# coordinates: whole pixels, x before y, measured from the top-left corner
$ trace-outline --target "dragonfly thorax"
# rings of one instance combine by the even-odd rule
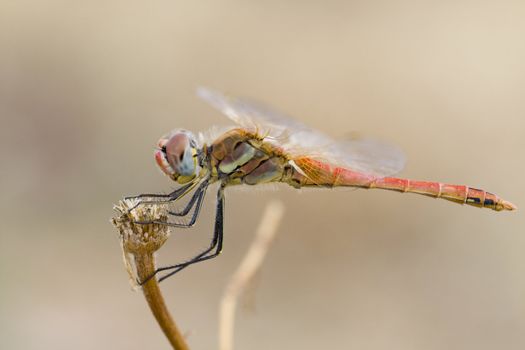
[[[155,152],[155,158],[158,165],[163,172],[175,181],[181,184],[187,183],[193,179],[199,174],[200,168],[198,156],[200,152],[196,138],[191,132],[181,129],[177,129],[162,137],[157,144],[158,147]]]

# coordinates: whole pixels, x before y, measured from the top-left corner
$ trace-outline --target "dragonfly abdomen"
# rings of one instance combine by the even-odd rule
[[[460,204],[465,204],[482,208],[489,208],[497,211],[506,210],[512,210],[517,208],[513,204],[502,199],[493,193],[463,185],[454,185],[437,182],[417,181],[413,180],[387,177],[371,181],[368,188],[376,188],[413,193],[429,196],[436,198],[442,198]]]
[[[403,192],[413,193],[438,198],[442,198],[460,204],[465,204],[482,208],[489,208],[497,211],[506,210],[513,210],[517,207],[492,193],[462,185],[453,185],[436,182],[420,181],[391,177],[380,178],[341,167],[335,167],[325,163],[310,159],[301,158],[294,160],[300,170],[300,174],[297,170],[290,178],[294,180],[298,187],[305,186],[316,186],[335,187],[340,186],[357,187],[369,189],[375,188]]]

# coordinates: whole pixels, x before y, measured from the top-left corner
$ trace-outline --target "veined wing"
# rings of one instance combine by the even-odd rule
[[[240,98],[232,98],[213,90],[205,88],[200,88],[196,91],[199,97],[224,114],[241,127],[255,131],[265,136],[271,141],[278,143],[293,158],[313,158],[335,166],[342,166],[357,171],[379,177],[389,176],[398,172],[404,167],[405,157],[402,151],[396,146],[370,139],[356,139],[340,141],[336,141],[320,132],[312,129],[300,122],[260,103]]]
[[[309,129],[307,126],[263,104],[245,99],[229,97],[217,91],[202,87],[197,89],[197,95],[206,102],[224,114],[238,125],[246,129],[263,131],[267,134],[277,137],[287,129],[291,129],[295,132]]]

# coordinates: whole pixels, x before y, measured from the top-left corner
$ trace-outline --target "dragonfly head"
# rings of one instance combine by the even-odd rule
[[[163,172],[175,181],[181,184],[187,183],[196,177],[200,170],[198,155],[198,144],[193,134],[187,130],[177,129],[164,136],[158,141],[157,148],[155,152],[155,158],[158,165]]]

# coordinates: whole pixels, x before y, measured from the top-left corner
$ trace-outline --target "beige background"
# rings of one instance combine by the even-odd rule
[[[525,89],[525,4],[521,1],[142,1],[5,1],[0,1],[0,212],[0,349],[168,349],[140,294],[130,291],[114,228],[109,223],[112,204],[124,195],[154,191],[168,191],[175,186],[156,169],[151,152],[158,137],[176,126],[199,130],[229,122],[193,96],[195,87],[204,85],[266,101],[335,137],[357,131],[397,143],[410,158],[403,176],[483,187],[525,207],[524,173]],[[162,284],[170,306],[194,349],[215,349],[217,334],[217,305],[225,283],[249,243],[265,205],[274,197],[283,200],[287,211],[276,242],[252,292],[252,306],[238,312],[237,349],[358,349],[362,350],[523,349],[525,345],[525,212],[497,213],[416,196],[376,191],[310,191],[302,193],[284,188],[278,191],[227,191],[225,251],[219,259],[195,267]],[[161,253],[161,261],[169,264],[190,256],[207,244],[213,224],[213,195],[209,197],[197,227],[188,231],[177,231]]]

